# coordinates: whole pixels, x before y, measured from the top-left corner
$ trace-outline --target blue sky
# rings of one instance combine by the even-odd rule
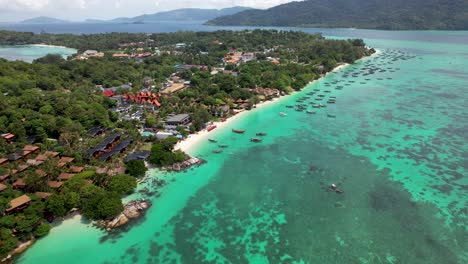
[[[38,16],[49,16],[69,20],[79,21],[87,18],[100,19],[108,19],[118,17],[128,17],[159,12],[188,7],[195,8],[214,8],[218,9],[227,7],[238,6],[247,6],[257,8],[266,8],[292,1],[290,0],[0,0],[0,21],[18,21]]]

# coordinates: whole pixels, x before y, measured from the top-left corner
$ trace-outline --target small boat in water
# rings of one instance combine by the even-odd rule
[[[327,117],[332,118],[336,118],[336,115],[332,114],[327,114]]]
[[[241,134],[245,133],[245,130],[232,129],[232,132]]]
[[[283,112],[280,112],[279,115],[285,117],[283,116],[287,116],[287,114]]]
[[[217,146],[220,148],[228,148],[228,145],[224,144],[221,144]]]
[[[316,112],[315,111],[307,110],[306,112],[309,114],[316,114]]]
[[[208,139],[209,142],[216,143],[217,141],[218,140],[212,139]]]
[[[294,108],[294,106],[292,105],[286,105],[286,108]]]
[[[223,152],[223,150],[221,149],[217,149],[212,151],[213,153],[217,153],[218,154]]]
[[[259,132],[255,134],[257,135],[255,136],[265,136],[268,134],[264,132]]]
[[[250,141],[253,142],[260,142],[263,140],[260,138],[251,138]]]

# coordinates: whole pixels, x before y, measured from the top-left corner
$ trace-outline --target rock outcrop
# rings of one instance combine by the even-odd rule
[[[127,224],[130,220],[139,218],[143,215],[144,211],[148,209],[151,205],[148,201],[144,200],[134,200],[136,201],[132,201],[124,206],[124,211],[115,218],[112,220],[107,222],[106,226],[106,230],[111,231],[109,230],[114,229],[122,226]]]

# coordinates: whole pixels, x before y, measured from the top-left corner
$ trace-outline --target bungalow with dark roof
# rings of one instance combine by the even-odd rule
[[[58,180],[62,181],[66,181],[71,179],[74,175],[75,177],[75,174],[66,173],[62,173],[58,176]]]
[[[29,196],[25,195],[23,195],[21,196],[11,200],[9,203],[10,206],[6,211],[7,214],[10,213],[17,211],[21,211],[22,210],[28,206],[31,200]]]
[[[9,154],[5,157],[11,162],[15,162],[22,159],[23,158],[22,154],[16,152],[14,153]]]
[[[170,126],[181,126],[186,125],[190,123],[190,116],[187,114],[180,114],[176,115],[170,116],[165,120],[165,125]]]
[[[87,151],[88,155],[95,157],[99,157],[100,156],[109,149],[113,148],[117,141],[119,141],[121,137],[121,134],[114,134],[109,136],[93,148],[92,148]]]
[[[123,153],[133,141],[133,139],[125,139],[120,142],[108,152],[99,157],[99,160],[107,161],[109,160],[115,155],[119,153]]]
[[[132,160],[140,160],[147,161],[151,153],[150,151],[140,151],[142,152],[137,152],[133,153],[125,158],[125,163],[126,163]]]
[[[62,186],[62,182],[56,181],[49,181],[48,184],[49,187],[53,189],[60,189]]]
[[[104,133],[104,129],[101,127],[97,126],[95,127],[94,127],[88,130],[87,133],[89,135],[92,137],[95,137],[103,134]]]

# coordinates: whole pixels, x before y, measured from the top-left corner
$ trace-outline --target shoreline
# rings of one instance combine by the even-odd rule
[[[72,49],[74,48],[65,47],[65,46],[50,45],[46,44],[26,44],[23,46],[29,46],[42,47],[57,48]]]
[[[335,67],[332,71],[328,72],[324,75],[319,78],[309,82],[308,84],[299,91],[294,91],[289,94],[283,96],[277,97],[271,100],[263,101],[257,104],[253,109],[249,110],[245,110],[234,115],[228,118],[224,121],[218,121],[211,123],[217,127],[214,129],[220,129],[233,124],[234,122],[248,113],[252,111],[256,111],[268,105],[279,102],[286,98],[295,94],[305,89],[309,86],[325,78],[328,74],[336,72],[352,64],[348,63],[344,63]],[[186,139],[180,141],[175,145],[174,150],[180,150],[188,154],[192,154],[195,147],[204,141],[207,141],[212,133],[214,130],[210,131],[206,128],[194,134],[190,134]]]

